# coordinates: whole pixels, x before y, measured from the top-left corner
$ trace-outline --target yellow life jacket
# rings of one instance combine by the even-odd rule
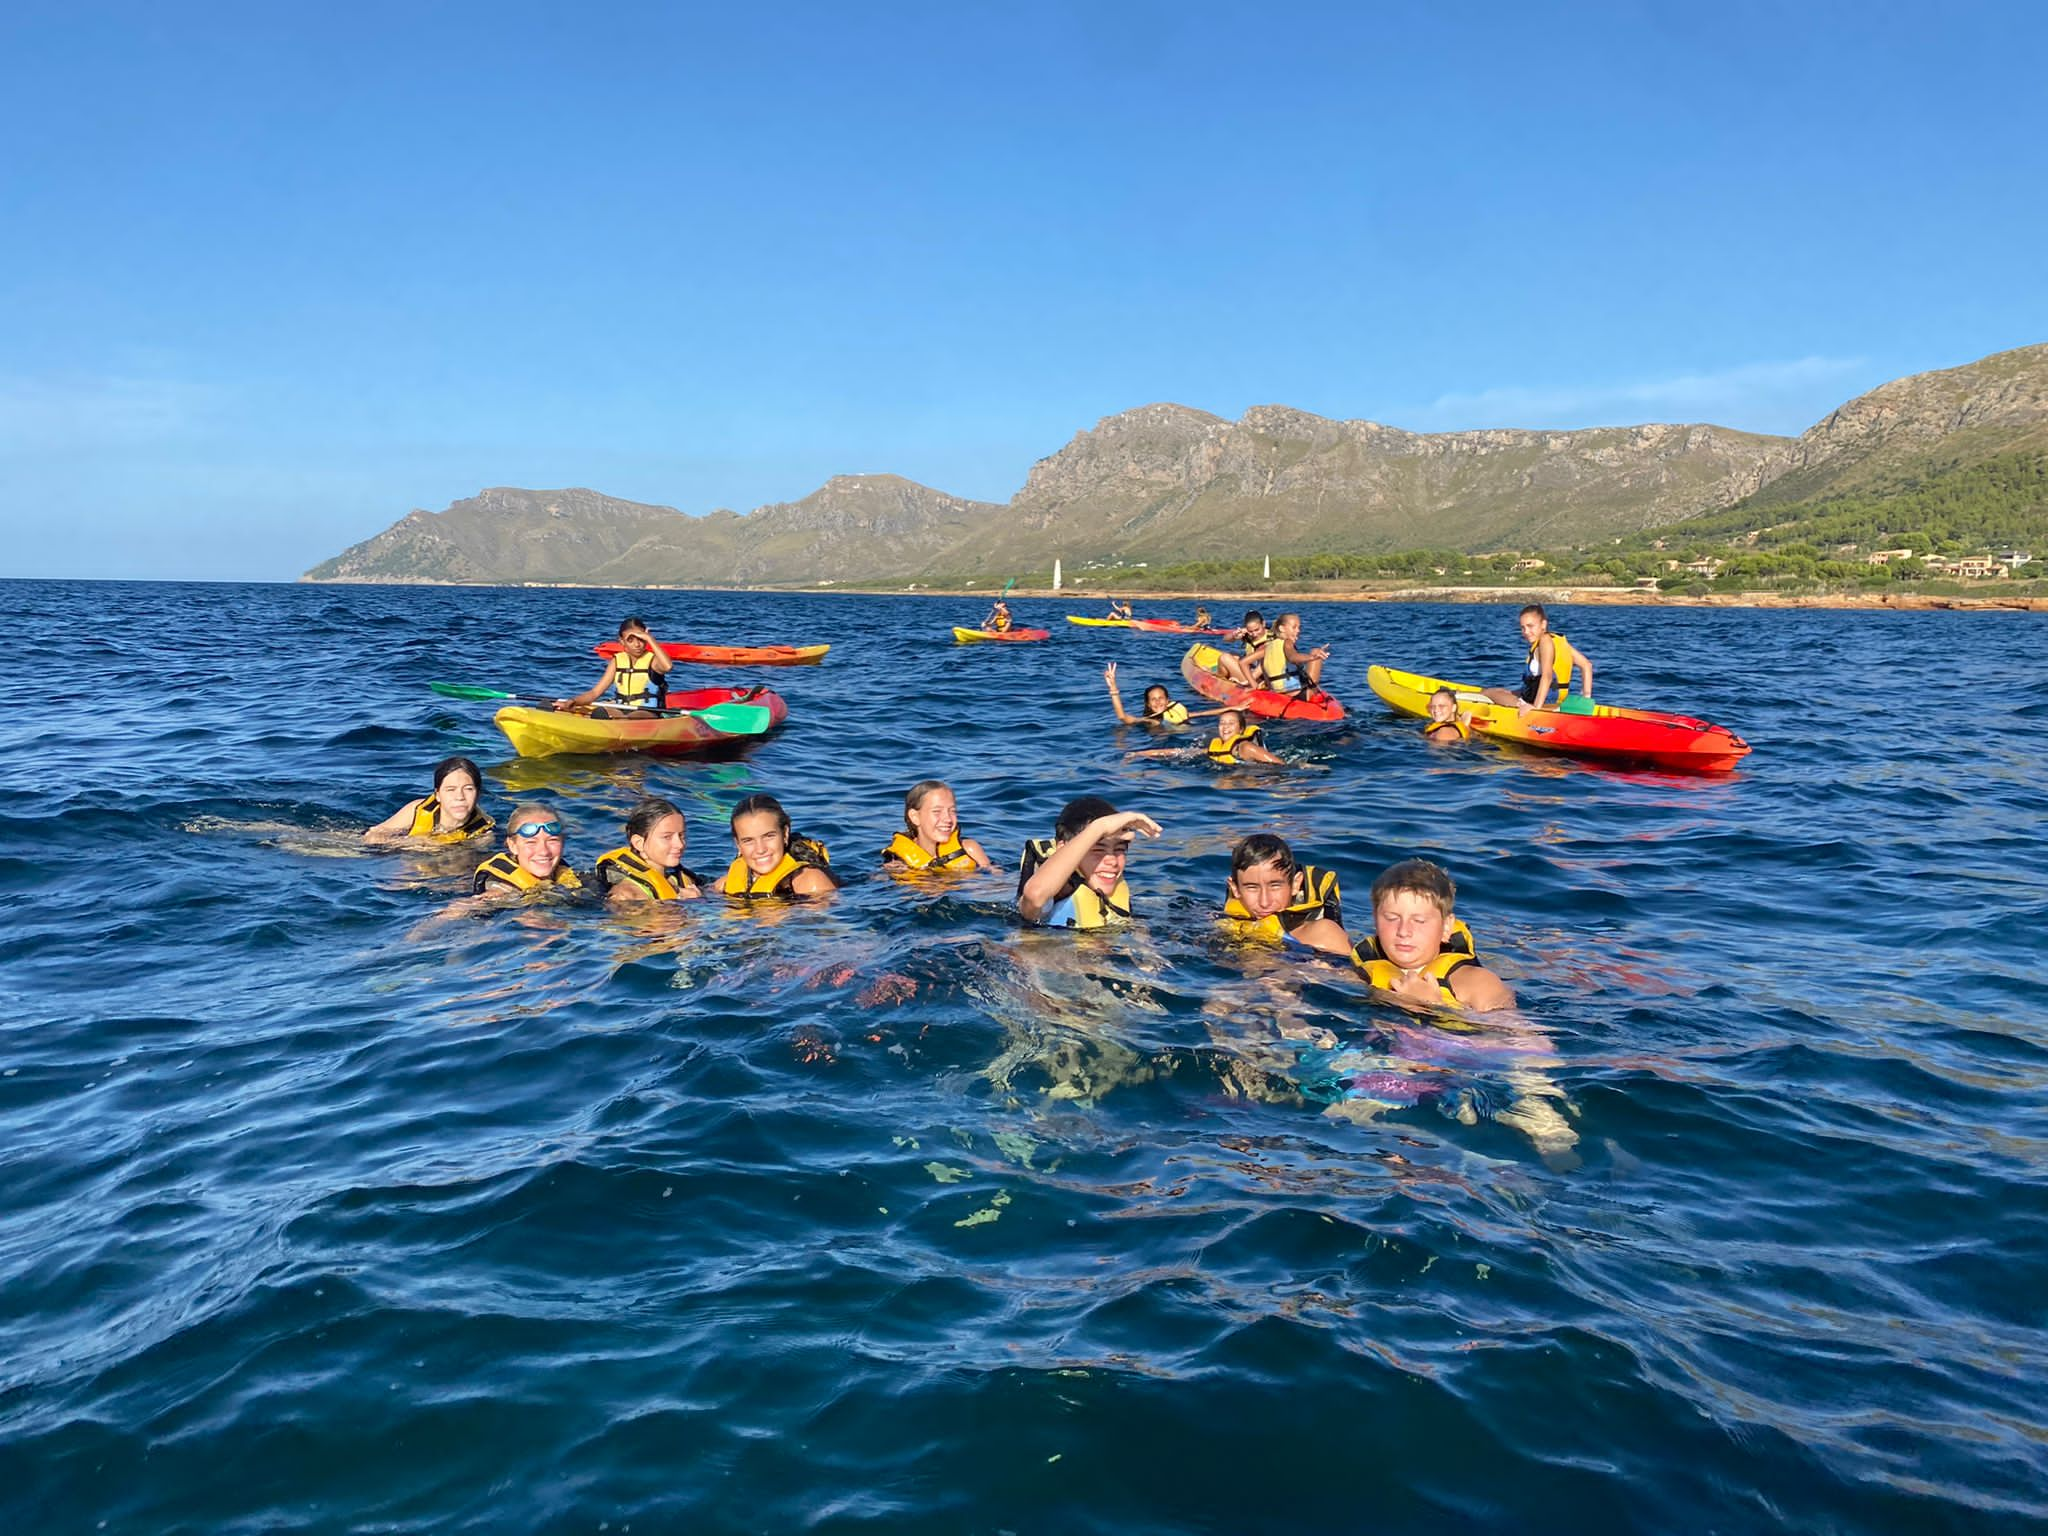
[[[472,894],[484,894],[492,884],[509,886],[525,894],[550,887],[580,890],[582,882],[566,864],[558,864],[551,878],[543,879],[528,872],[507,852],[499,852],[484,860],[473,874]]]
[[[687,890],[696,891],[702,882],[691,870],[679,867],[673,879],[669,872],[656,868],[628,845],[605,852],[596,862],[594,872],[602,888],[608,893],[612,886],[622,883],[633,884],[655,900],[670,901],[681,899]]]
[[[1446,954],[1460,954],[1476,959],[1476,942],[1470,929],[1462,920],[1454,918],[1450,933],[1445,940],[1442,952]],[[1374,934],[1368,934],[1354,945],[1353,962],[1362,968],[1372,961],[1383,958]]]
[[[635,707],[660,708],[665,701],[667,681],[653,670],[654,655],[651,649],[636,659],[622,645],[612,658],[615,669],[613,687],[618,700]]]
[[[1548,637],[1553,643],[1552,678],[1557,692],[1561,697],[1567,690],[1574,666],[1579,667],[1583,685],[1583,663],[1578,654],[1562,634],[1550,630],[1530,647],[1525,674],[1533,681],[1541,676],[1540,647],[1542,639]]]
[[[1429,720],[1422,726],[1422,734],[1428,739],[1434,739],[1434,734],[1438,729],[1451,728],[1455,730],[1459,740],[1469,739],[1469,728],[1463,721],[1454,717],[1449,720]]]
[[[1458,1007],[1459,1001],[1449,985],[1449,978],[1456,970],[1478,963],[1470,956],[1445,950],[1421,970],[1436,980],[1441,1001]],[[1372,986],[1389,991],[1404,972],[1388,960],[1377,958],[1359,961],[1354,951],[1354,960]]]
[[[781,888],[800,871],[807,868],[824,869],[829,865],[829,854],[824,845],[809,839],[802,839],[807,857],[801,859],[787,851],[776,867],[756,877],[743,858],[734,858],[721,887],[725,894],[746,899],[772,895],[794,895]]]
[[[1132,916],[1131,899],[1126,882],[1120,879],[1107,897],[1092,888],[1077,870],[1048,909],[1041,925],[1087,930],[1104,928],[1117,919],[1128,919]],[[1020,864],[1019,892],[1058,845],[1053,839],[1034,839],[1027,842]]]
[[[1006,612],[1001,612],[992,615],[986,626],[990,631],[999,633],[1008,631],[1012,626],[1012,617]]]
[[[1143,717],[1147,720],[1155,721],[1169,725],[1182,725],[1187,723],[1190,714],[1185,706],[1178,702],[1171,702],[1156,715],[1150,714]]]
[[[458,843],[491,831],[494,826],[493,820],[476,806],[462,826],[451,832],[436,832],[435,828],[439,807],[438,796],[429,796],[417,809],[406,836],[417,838],[429,838],[439,843],[450,844]]]
[[[975,867],[973,856],[964,848],[957,830],[934,853],[930,853],[904,832],[897,832],[881,855],[884,863],[896,863],[914,871],[937,870],[941,871]]]
[[[1309,921],[1322,917],[1342,926],[1341,896],[1337,874],[1313,865],[1303,865],[1297,870],[1294,900],[1279,913],[1263,919],[1253,919],[1247,908],[1234,895],[1226,898],[1223,918],[1234,923],[1244,925],[1251,934],[1278,939]]]
[[[1236,754],[1236,748],[1245,743],[1256,741],[1261,733],[1256,725],[1247,725],[1244,729],[1226,740],[1220,736],[1212,738],[1208,743],[1207,751],[1210,761],[1227,765],[1237,764],[1241,761]]]

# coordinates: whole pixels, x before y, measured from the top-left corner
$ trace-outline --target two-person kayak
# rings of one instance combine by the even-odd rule
[[[1450,688],[1475,734],[1536,748],[1610,762],[1638,764],[1680,772],[1721,773],[1732,771],[1751,750],[1749,743],[1721,726],[1688,716],[1607,705],[1572,697],[1565,708],[1523,711],[1491,701],[1476,687],[1374,665],[1368,670],[1368,686],[1386,703],[1405,714],[1428,718],[1430,697],[1440,689]]]
[[[1185,652],[1181,668],[1186,683],[1205,698],[1227,707],[1243,709],[1260,718],[1275,719],[1333,721],[1344,718],[1345,708],[1335,697],[1321,690],[1298,692],[1248,688],[1224,677],[1219,669],[1221,653],[1214,646],[1198,643]]]
[[[999,642],[1018,642],[1041,641],[1049,638],[1050,632],[1043,629],[1017,628],[1001,631],[969,628],[954,626],[952,632],[955,642],[964,644],[984,641]]]

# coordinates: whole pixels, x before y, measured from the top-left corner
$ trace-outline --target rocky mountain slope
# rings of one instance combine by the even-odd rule
[[[1277,405],[1255,408],[1236,421],[1165,403],[1109,416],[1033,467],[1022,490],[1006,505],[969,501],[893,476],[839,476],[800,501],[699,517],[582,491],[488,490],[437,513],[414,511],[389,529],[313,569],[307,580],[756,585],[990,579],[1065,562],[1178,561],[1230,555],[1558,547],[1659,528],[1744,501],[1809,498],[1880,484],[1934,460],[1950,465],[2048,445],[2048,346],[2036,346],[1889,383],[1843,406],[1795,440],[1707,425],[1656,425],[1558,432],[1501,430],[1421,435],[1367,421],[1334,421]]]

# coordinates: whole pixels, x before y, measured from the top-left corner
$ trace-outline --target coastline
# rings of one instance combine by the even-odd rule
[[[1620,588],[1552,585],[1365,588],[1354,583],[1323,582],[1255,589],[1147,589],[1110,585],[1089,588],[1009,587],[1003,596],[1036,600],[1066,599],[1078,606],[1095,606],[1113,594],[1135,603],[1208,603],[1341,602],[1542,603],[1548,605],[1929,611],[1991,611],[2048,613],[2048,596],[1900,592],[1791,594],[1759,591],[1691,595]],[[1002,590],[995,586],[717,585],[658,584],[630,587],[567,581],[484,583],[334,579],[317,581],[301,576],[297,585],[500,587],[527,589],[805,593],[810,595],[903,596],[989,601]]]

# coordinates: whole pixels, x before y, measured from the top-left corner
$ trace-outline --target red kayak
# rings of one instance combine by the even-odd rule
[[[1344,719],[1345,710],[1339,701],[1324,691],[1305,693],[1246,688],[1222,676],[1216,668],[1220,653],[1212,646],[1198,643],[1189,649],[1182,661],[1182,676],[1194,690],[1215,703],[1244,710],[1259,718],[1331,721]]]
[[[731,647],[697,645],[678,642],[661,642],[662,648],[674,663],[728,666],[793,666],[818,664],[830,648],[830,645]],[[618,641],[606,641],[594,647],[595,653],[608,658],[619,653],[622,647]]]

